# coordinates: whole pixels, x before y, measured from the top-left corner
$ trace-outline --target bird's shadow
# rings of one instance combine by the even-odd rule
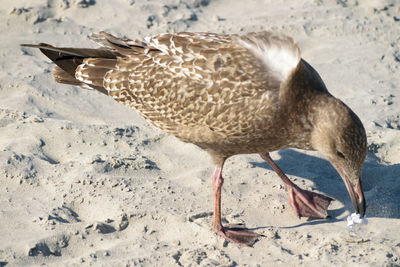
[[[343,202],[345,207],[327,211],[331,218],[330,223],[347,210],[353,212],[353,208],[345,186],[336,170],[332,167],[328,161],[323,159],[302,153],[296,150],[286,149],[278,152],[281,158],[275,161],[287,175],[291,175],[310,180],[315,184],[314,188],[324,194],[333,198],[337,201]],[[364,165],[362,181],[367,205],[366,213],[368,217],[395,218],[400,218],[400,181],[400,164],[387,165],[383,163],[372,153],[368,153],[367,158]],[[253,166],[273,170],[266,162],[261,161],[257,162],[250,162]],[[307,224],[324,223],[320,220],[317,221],[312,220],[305,223]]]

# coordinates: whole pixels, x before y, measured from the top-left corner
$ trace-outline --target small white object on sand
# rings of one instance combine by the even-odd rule
[[[365,216],[362,218],[361,219],[360,214],[353,213],[347,217],[347,224],[350,228],[355,224],[368,224],[368,221]]]

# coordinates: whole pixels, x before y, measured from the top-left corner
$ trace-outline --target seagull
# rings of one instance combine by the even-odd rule
[[[155,126],[185,142],[192,143],[207,151],[213,160],[215,168],[212,178],[214,208],[212,228],[215,233],[229,241],[244,246],[252,246],[261,236],[244,228],[221,224],[221,191],[224,180],[222,173],[225,160],[233,155],[258,153],[272,168],[284,182],[290,206],[298,217],[325,218],[332,198],[313,192],[304,190],[292,183],[270,156],[270,152],[287,148],[320,151],[337,171],[344,182],[356,211],[363,218],[366,207],[361,180],[362,169],[366,155],[367,141],[365,131],[361,121],[353,111],[339,99],[330,94],[317,71],[301,57],[299,48],[290,37],[270,32],[239,34],[196,33],[184,32],[162,34],[146,38],[142,41],[116,37],[104,31],[89,37],[101,46],[97,48],[80,48],[56,47],[43,43],[37,45],[27,44],[22,46],[38,48],[56,64],[52,73],[56,82],[97,90],[132,108]]]

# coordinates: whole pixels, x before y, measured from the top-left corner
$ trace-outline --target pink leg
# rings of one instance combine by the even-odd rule
[[[293,183],[288,178],[274,161],[273,161],[268,152],[262,153],[259,155],[272,167],[274,171],[278,174],[285,184],[289,197],[289,204],[299,217],[323,218],[327,218],[327,209],[330,203],[333,199],[317,193],[303,190]]]
[[[260,235],[255,233],[233,227],[224,227],[221,222],[221,191],[223,183],[222,172],[222,166],[216,166],[212,179],[214,194],[214,209],[213,226],[213,230],[220,236],[231,242],[236,243],[243,246],[250,246],[254,244],[257,240]]]

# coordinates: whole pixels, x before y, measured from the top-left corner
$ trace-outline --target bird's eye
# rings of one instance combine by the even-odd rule
[[[337,151],[337,155],[341,158],[345,159],[345,157],[343,153],[339,151]]]

